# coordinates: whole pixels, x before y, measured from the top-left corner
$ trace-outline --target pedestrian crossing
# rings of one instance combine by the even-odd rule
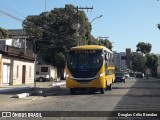
[[[151,96],[143,97],[145,96],[141,97],[138,97],[124,96],[121,100],[116,106],[115,110],[118,111],[124,111],[122,110],[129,111],[160,111],[160,97],[158,96]]]

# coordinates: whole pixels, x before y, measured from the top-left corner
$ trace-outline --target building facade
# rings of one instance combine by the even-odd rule
[[[33,49],[33,43],[29,41],[26,40],[28,37],[25,31],[26,30],[20,29],[11,29],[13,30],[8,30],[10,34],[12,37],[12,44],[10,43],[11,45],[15,47],[20,48],[24,51],[24,54],[27,54],[27,50],[29,49]],[[45,52],[47,51],[38,51],[37,56],[37,62],[35,62],[39,65],[50,66],[52,67],[50,68],[56,68],[51,70],[54,71],[51,73],[56,74],[57,74],[57,68],[54,67],[56,66],[51,66],[49,62],[48,64],[48,61],[46,59],[46,54]],[[37,70],[39,69],[37,65],[36,70]],[[36,73],[36,71],[33,72]],[[51,75],[54,76],[56,75]]]
[[[160,54],[157,54],[158,59],[158,63],[159,65],[157,67],[157,78],[160,78]]]
[[[119,52],[119,53],[116,51],[112,52],[114,53],[113,57],[114,59],[115,65],[118,71],[121,71],[126,69],[126,60],[121,58],[123,57],[121,56],[126,56],[126,53],[124,52]]]
[[[11,46],[12,45],[8,45],[8,43],[12,43],[12,41],[10,38],[8,42],[8,40],[0,40],[0,86],[7,85],[15,85],[19,84],[34,83],[34,55],[32,50],[30,49],[26,49],[26,54],[24,54],[24,49]]]
[[[131,48],[126,48],[126,62],[127,68],[129,68],[131,64]]]

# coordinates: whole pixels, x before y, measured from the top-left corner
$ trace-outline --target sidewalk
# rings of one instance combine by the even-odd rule
[[[25,91],[31,90],[31,88],[34,88],[34,83],[29,83],[31,84],[27,84],[15,85],[6,85],[0,86],[0,93],[5,92],[10,92],[22,90]],[[54,82],[56,81],[52,82],[54,81],[46,82],[36,82],[36,88],[52,88],[50,87],[65,85],[65,80],[60,80],[62,81]]]

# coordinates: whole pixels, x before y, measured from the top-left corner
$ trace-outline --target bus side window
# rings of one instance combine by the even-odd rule
[[[109,75],[109,70],[107,69],[106,71],[106,75]]]
[[[108,61],[105,60],[105,71],[107,75],[108,65]]]

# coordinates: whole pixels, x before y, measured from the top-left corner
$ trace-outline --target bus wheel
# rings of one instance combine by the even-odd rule
[[[112,85],[111,83],[108,87],[108,90],[112,90]]]
[[[106,81],[106,85],[105,90],[106,92],[108,90],[108,86]]]
[[[102,88],[100,90],[100,94],[104,94],[105,90],[106,89]]]
[[[74,88],[70,88],[70,94],[73,95],[75,94],[75,89]]]

